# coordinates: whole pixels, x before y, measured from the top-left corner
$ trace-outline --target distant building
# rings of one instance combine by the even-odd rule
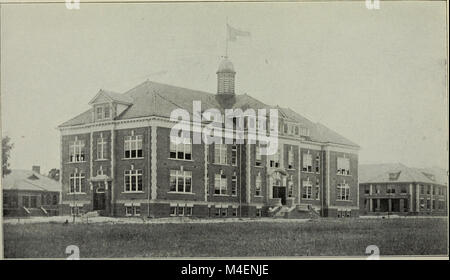
[[[2,178],[3,200],[3,216],[41,216],[59,215],[59,207],[61,187],[58,182],[40,174],[40,168],[37,166],[33,166],[32,170],[11,170],[11,173]]]
[[[361,215],[393,214],[408,215],[447,215],[447,195],[448,187],[447,183],[448,179],[447,172],[441,169],[425,169],[411,168],[401,164],[369,164],[369,165],[359,165],[360,211]]]
[[[256,217],[283,214],[287,216],[313,209],[322,216],[341,217],[358,216],[358,158],[359,146],[321,124],[312,122],[292,110],[266,104],[246,94],[235,94],[235,73],[233,64],[226,57],[219,66],[217,73],[217,94],[210,93],[147,81],[122,94],[101,89],[89,103],[89,109],[59,126],[61,134],[61,159],[62,207],[64,214],[97,211],[110,216],[141,216]],[[170,132],[175,122],[170,121],[171,111],[181,108],[192,112],[193,101],[201,101],[202,111],[213,108],[223,113],[225,109],[278,109],[279,114],[278,127],[278,154],[267,156],[260,153],[260,143],[216,144],[173,144],[170,140]],[[246,120],[243,127],[254,127],[255,123]]]

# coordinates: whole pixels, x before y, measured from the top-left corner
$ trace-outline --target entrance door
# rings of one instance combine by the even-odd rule
[[[281,202],[283,206],[284,205],[286,204],[286,187],[278,186],[273,186],[273,198],[281,198]]]
[[[104,192],[100,193],[94,192],[93,203],[93,210],[105,210],[105,194]]]

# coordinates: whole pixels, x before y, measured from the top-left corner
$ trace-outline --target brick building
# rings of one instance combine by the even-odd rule
[[[40,168],[34,165],[32,170],[22,170],[14,169],[2,179],[3,207],[3,216],[43,216],[58,215],[61,189],[60,183],[40,174]]]
[[[414,215],[447,215],[447,173],[443,170],[437,168],[433,169],[423,169],[411,168],[401,164],[370,164],[368,165],[360,165],[359,170],[360,192],[360,211],[361,215],[383,215],[387,214]]]
[[[220,64],[217,73],[217,94],[204,92],[147,81],[121,94],[101,89],[89,103],[91,108],[59,126],[61,134],[61,175],[63,212],[67,214],[97,210],[109,216],[147,216],[158,217],[171,216],[226,217],[241,216],[246,217],[271,216],[282,212],[289,216],[305,209],[316,212],[323,216],[357,216],[359,208],[358,201],[358,146],[335,132],[318,123],[314,123],[289,109],[270,106],[246,94],[235,94],[235,72],[232,62],[226,58]],[[259,155],[259,144],[200,144],[171,144],[169,135],[174,122],[169,120],[173,109],[183,108],[192,114],[193,101],[201,101],[202,109],[217,108],[222,112],[226,109],[278,109],[279,117],[278,154],[269,156]]]

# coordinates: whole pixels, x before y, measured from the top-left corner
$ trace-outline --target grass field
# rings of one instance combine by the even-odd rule
[[[381,255],[446,255],[448,246],[447,241],[447,221],[441,218],[419,218],[415,219],[344,219],[340,220],[322,219],[299,223],[294,221],[281,223],[265,222],[257,222],[185,224],[77,224],[63,225],[59,223],[4,224],[4,253],[6,258],[66,258],[65,248],[70,245],[77,245],[80,249],[80,258],[123,258],[146,257],[203,257],[300,256],[365,256],[365,250],[368,245],[378,245]]]

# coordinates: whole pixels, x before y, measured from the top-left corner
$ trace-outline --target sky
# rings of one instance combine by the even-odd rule
[[[122,93],[147,80],[216,93],[216,71],[225,49],[226,20],[235,28],[251,32],[251,38],[241,38],[229,44],[229,56],[236,70],[236,90],[238,94],[246,93],[268,104],[291,108],[314,122],[320,122],[361,146],[359,163],[402,163],[412,167],[427,167],[436,166],[447,169],[448,155],[448,121],[446,19],[444,1],[381,2],[380,10],[368,10],[363,2],[311,3],[253,3],[89,4],[81,2],[80,10],[67,10],[64,4],[41,4],[1,5],[1,108],[2,136],[9,136],[14,144],[10,160],[11,168],[30,169],[32,165],[40,165],[43,172],[59,167],[59,133],[57,126],[89,108],[88,103],[101,88]]]

